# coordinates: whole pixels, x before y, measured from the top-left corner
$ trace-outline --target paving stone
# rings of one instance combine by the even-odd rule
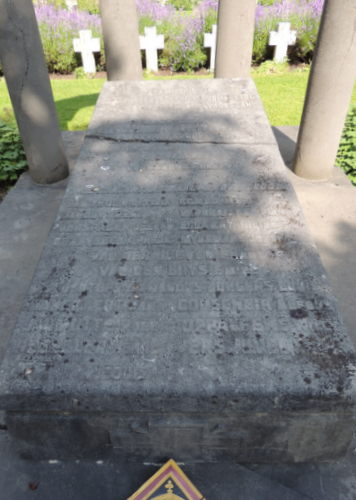
[[[170,456],[188,462],[233,459],[243,462],[296,462],[334,458],[345,452],[354,430],[355,354],[340,318],[322,266],[309,235],[256,92],[250,81],[214,81],[186,82],[157,82],[109,83],[104,88],[74,174],[69,183],[57,220],[50,234],[1,369],[0,403],[7,412],[8,427],[26,456],[103,456],[112,447],[121,456],[155,461]]]
[[[7,195],[5,200],[1,203],[0,216],[0,270],[1,276],[0,299],[0,361],[4,354],[8,340],[15,325],[18,314],[41,253],[43,244],[52,226],[65,190],[67,179],[51,185],[39,185],[34,183],[26,171]],[[66,149],[66,155],[71,167],[73,167],[79,153],[83,138],[84,132],[63,132],[62,136]]]
[[[125,500],[131,495],[152,475],[158,470],[159,464],[135,463],[125,463],[118,461],[107,460],[89,461],[78,460],[72,461],[59,461],[53,460],[36,462],[19,459],[13,449],[12,444],[8,437],[0,433],[0,465],[2,472],[0,479],[0,489],[4,498],[8,500],[26,500],[32,495],[38,500],[61,500],[65,498],[69,500]],[[307,500],[311,498],[237,464],[223,463],[219,464],[204,464],[182,465],[185,472],[189,477],[209,500],[273,500]]]
[[[354,440],[346,455],[339,460],[331,464],[292,464],[264,465],[256,465],[252,467],[254,471],[261,475],[300,493],[308,496],[314,500],[354,500],[356,489],[356,440]]]

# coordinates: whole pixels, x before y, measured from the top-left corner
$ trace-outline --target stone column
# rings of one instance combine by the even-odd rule
[[[138,19],[137,14],[135,0],[100,0],[100,5],[106,57],[108,80],[112,81],[117,80],[137,80],[142,79],[142,68],[139,39]]]
[[[326,0],[320,27],[317,45],[312,65],[302,119],[297,144],[293,170],[299,176],[316,180],[326,179],[331,176],[355,80],[356,76],[356,0]]]
[[[232,78],[241,77],[246,78],[250,76],[250,72],[252,56],[255,21],[256,0],[220,0],[219,4],[218,19],[217,45],[216,52],[215,78]]]
[[[52,183],[65,178],[68,174],[68,166],[57,118],[53,97],[34,10],[32,0],[0,0],[0,58],[13,107],[29,166],[30,174],[34,181],[41,184]]]

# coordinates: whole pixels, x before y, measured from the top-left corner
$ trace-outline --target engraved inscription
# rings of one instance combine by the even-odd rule
[[[298,395],[305,391],[305,378],[321,360],[320,354],[340,348],[343,337],[321,264],[303,225],[303,218],[287,179],[270,130],[251,82],[212,81],[209,85],[203,83],[155,85],[144,96],[140,82],[107,84],[102,95],[87,138],[41,258],[11,342],[5,370],[13,375],[9,394],[31,390],[37,396],[54,393],[51,409],[66,411],[64,400],[70,395],[89,391],[92,398],[105,393],[104,400],[121,410],[160,407],[163,395],[166,406],[172,412],[181,411],[186,403],[189,412],[200,411],[199,405],[207,404],[209,411],[217,411],[213,397],[224,395],[226,407],[252,393],[251,404],[259,408],[260,387],[267,387],[269,405],[274,405],[274,396],[283,388]],[[156,88],[160,88],[159,106],[151,106],[157,101]],[[344,360],[330,353],[331,359]],[[326,363],[328,377],[332,371]]]

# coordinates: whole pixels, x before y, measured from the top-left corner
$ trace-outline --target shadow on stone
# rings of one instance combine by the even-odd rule
[[[345,332],[319,258],[305,229],[303,218],[255,90],[248,81],[231,82],[212,81],[106,84],[53,228],[48,239],[1,370],[1,405],[13,419],[25,416],[39,433],[27,433],[42,442],[38,417],[58,422],[68,447],[57,451],[60,458],[70,452],[70,421],[81,419],[85,428],[105,429],[118,456],[155,462],[170,456],[187,462],[235,459],[241,462],[291,462],[330,460],[345,453],[352,436],[355,354]]]
[[[286,126],[280,127],[272,127],[273,132],[276,140],[282,157],[286,166],[291,170],[293,165],[294,156],[295,150],[298,131],[298,127]]]

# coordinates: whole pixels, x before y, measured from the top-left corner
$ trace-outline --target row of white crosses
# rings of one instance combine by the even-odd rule
[[[210,54],[210,71],[213,72],[215,68],[216,51],[217,35],[217,26],[215,23],[212,27],[212,33],[205,33],[204,36],[204,46],[205,48],[209,48],[211,49]]]
[[[278,28],[278,32],[274,31],[270,32],[269,43],[270,46],[275,46],[274,57],[274,62],[283,62],[287,56],[288,47],[294,45],[296,42],[297,32],[290,29],[292,25],[288,22],[280,22]]]
[[[279,22],[278,31],[274,31],[270,32],[269,43],[270,46],[275,46],[274,57],[274,62],[283,62],[287,56],[288,47],[296,43],[297,32],[292,30],[290,22]],[[208,33],[204,34],[204,48],[211,48],[210,65],[210,71],[214,71],[215,67],[216,44],[217,40],[217,26],[216,24],[212,26],[212,33]]]
[[[100,38],[92,38],[91,30],[81,30],[79,33],[79,39],[73,39],[74,51],[81,53],[85,73],[95,73],[95,61],[93,53],[100,52]],[[275,62],[283,62],[287,56],[288,47],[296,43],[296,31],[291,31],[291,25],[288,21],[279,23],[278,31],[271,31],[268,45],[275,46],[274,59]],[[151,71],[158,71],[158,58],[157,51],[164,48],[164,35],[157,35],[156,27],[145,27],[145,36],[140,36],[140,46],[141,50],[145,50],[146,58],[146,68]],[[204,47],[211,49],[210,64],[210,71],[214,71],[215,65],[215,61],[217,34],[217,25],[212,25],[212,33],[206,33],[204,36]]]
[[[74,51],[81,54],[84,72],[90,74],[96,73],[96,66],[95,59],[93,53],[100,52],[100,38],[92,38],[92,34],[91,30],[79,30],[79,38],[74,39],[73,42]]]
[[[79,38],[74,39],[73,42],[74,51],[81,54],[82,58],[83,68],[85,73],[96,73],[95,60],[93,53],[100,52],[100,38],[92,38],[91,30],[79,30]],[[158,71],[158,59],[157,50],[164,48],[164,35],[157,35],[156,27],[145,27],[145,36],[140,36],[140,46],[141,50],[145,50],[146,56],[146,69],[153,71]]]
[[[140,49],[145,50],[146,60],[146,68],[151,71],[158,71],[158,55],[157,51],[164,48],[164,35],[157,35],[156,27],[146,27],[144,30],[146,36],[140,36]]]

